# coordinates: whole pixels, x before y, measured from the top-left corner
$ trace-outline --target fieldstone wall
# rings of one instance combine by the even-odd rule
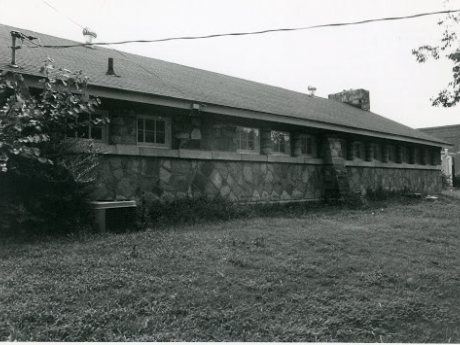
[[[253,162],[222,161],[152,157],[126,156],[114,156],[102,156],[97,189],[94,194],[94,200],[102,201],[109,200],[122,200],[133,199],[138,202],[147,201],[158,201],[167,203],[175,200],[189,197],[194,198],[203,196],[213,198],[219,196],[226,199],[237,201],[281,201],[314,199],[323,198],[323,167],[319,165]]]
[[[441,183],[441,176],[439,170],[427,170],[405,169],[389,168],[391,169],[371,167],[354,167],[347,167],[348,177],[350,185],[350,191],[355,192],[359,192],[364,195],[368,189],[377,190],[381,188],[386,191],[403,191],[425,193],[429,194],[436,193],[440,193],[442,188]]]

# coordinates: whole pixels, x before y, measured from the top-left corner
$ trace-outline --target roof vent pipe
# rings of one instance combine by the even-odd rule
[[[108,58],[108,69],[106,73],[108,75],[117,76],[114,71],[114,69],[113,58]]]

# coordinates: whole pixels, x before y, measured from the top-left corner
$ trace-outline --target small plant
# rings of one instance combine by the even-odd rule
[[[452,182],[453,182],[451,177],[445,174],[444,171],[441,170],[440,174],[441,178],[441,181],[442,189],[446,189],[452,186]]]

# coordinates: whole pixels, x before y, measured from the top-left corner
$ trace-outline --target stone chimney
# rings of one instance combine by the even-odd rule
[[[355,90],[351,89],[349,90],[345,90],[342,92],[337,93],[328,95],[328,98],[334,100],[349,104],[355,107],[366,111],[370,111],[370,102],[369,91],[362,89],[357,89]]]

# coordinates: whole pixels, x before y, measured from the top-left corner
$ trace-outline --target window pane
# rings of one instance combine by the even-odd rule
[[[145,123],[145,130],[148,131],[155,131],[155,120],[148,119],[144,119]]]
[[[255,137],[255,134],[254,130],[248,130],[247,134],[248,140],[253,141],[254,141]]]
[[[256,148],[256,141],[258,141],[258,129],[241,127],[237,127],[237,148],[240,150],[249,150],[254,151]]]
[[[285,152],[285,142],[284,138],[280,138],[279,143],[279,152]]]
[[[160,144],[164,144],[166,143],[165,138],[165,133],[163,132],[157,132],[156,137],[156,143]]]
[[[88,139],[89,137],[89,129],[86,125],[86,127],[83,127],[79,126],[77,130],[77,137],[80,138]]]
[[[161,120],[157,120],[156,123],[156,127],[157,125],[156,130],[159,132],[165,132],[165,127],[166,129],[165,122],[166,121]]]
[[[283,140],[284,138],[283,143],[284,144],[283,151],[281,152],[289,154],[290,152],[290,136],[288,135],[284,135]]]
[[[302,136],[301,139],[301,154],[307,154],[308,146],[307,142],[306,137]]]
[[[155,143],[155,133],[152,131],[145,131],[145,142],[150,143]]]
[[[142,142],[144,141],[143,137],[143,133],[144,123],[143,119],[138,119],[138,142]]]
[[[312,154],[312,139],[311,137],[307,137],[306,144],[307,145],[306,152],[308,154]]]
[[[273,144],[273,152],[286,153],[290,153],[290,138],[289,133],[284,132],[272,131],[271,135]]]
[[[102,127],[96,126],[92,126],[91,129],[91,139],[100,140],[104,139],[102,137],[103,130]]]
[[[242,137],[242,132],[243,132],[242,128],[238,127],[237,128],[237,137],[238,141],[240,141]]]

